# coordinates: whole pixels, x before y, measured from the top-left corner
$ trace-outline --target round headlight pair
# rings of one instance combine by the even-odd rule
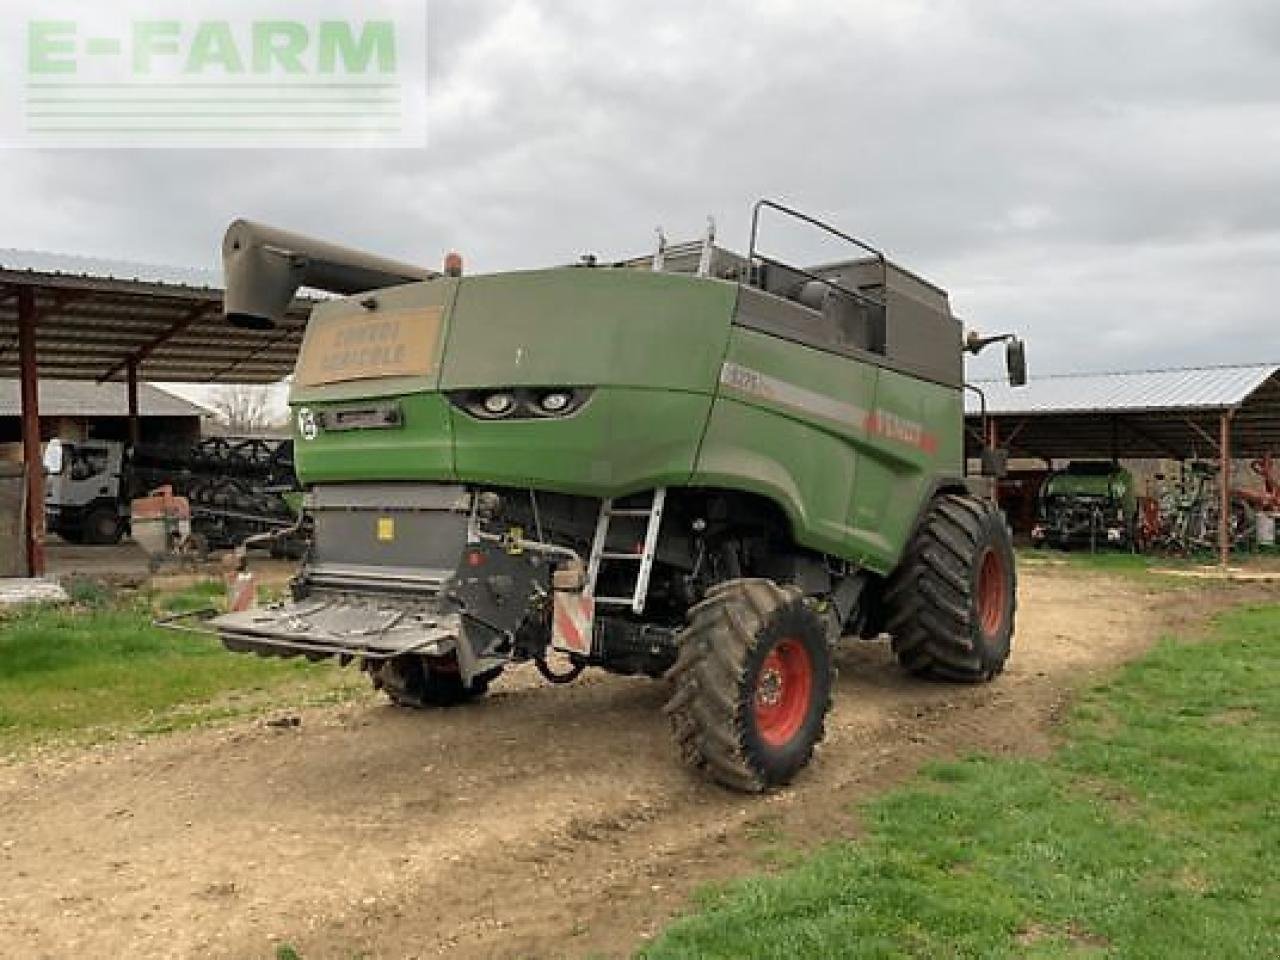
[[[579,388],[546,388],[538,389],[516,388],[506,388],[481,391],[469,391],[450,396],[453,402],[476,417],[491,420],[552,418],[565,417],[576,411],[586,401],[586,391]]]
[[[496,417],[504,417],[512,413],[517,405],[516,396],[507,392],[499,392],[490,394],[484,398],[481,405],[488,415]],[[537,401],[538,407],[547,414],[559,414],[569,409],[573,401],[573,394],[562,391],[553,391],[543,394]]]

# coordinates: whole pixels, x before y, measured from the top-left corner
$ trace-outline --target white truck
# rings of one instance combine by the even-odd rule
[[[127,527],[128,502],[124,498],[124,476],[125,444],[115,441],[66,442],[54,439],[46,448],[45,464],[48,475],[45,486],[46,529],[71,543],[110,544],[119,542]]]

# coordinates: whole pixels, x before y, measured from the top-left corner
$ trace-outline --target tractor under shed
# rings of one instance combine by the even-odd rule
[[[43,480],[38,383],[42,376],[65,380],[126,382],[131,437],[137,438],[139,379],[163,382],[235,383],[274,383],[291,373],[312,301],[295,299],[283,324],[267,331],[229,327],[222,315],[223,292],[213,272],[146,266],[11,250],[0,252],[0,378],[19,378],[25,470],[26,550],[28,571],[34,576],[43,575]]]
[[[1010,455],[1050,461],[1068,459],[1217,459],[1225,477],[1233,459],[1280,452],[1280,363],[1128,372],[1049,375],[1033,378],[1025,387],[1013,388],[1002,382],[977,382],[966,396],[966,444],[968,456],[977,457],[984,445],[1008,451]],[[1221,484],[1223,501],[1219,539],[1222,563],[1228,560],[1228,484]]]

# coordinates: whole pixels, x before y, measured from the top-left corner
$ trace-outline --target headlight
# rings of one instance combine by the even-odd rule
[[[487,414],[497,417],[505,416],[512,412],[516,405],[515,397],[508,393],[494,393],[485,398],[482,406]]]
[[[567,410],[573,402],[572,394],[565,392],[557,391],[545,394],[540,401],[541,409],[548,413],[558,414]]]

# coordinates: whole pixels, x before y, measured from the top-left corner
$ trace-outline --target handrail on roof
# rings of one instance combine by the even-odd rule
[[[747,266],[747,271],[753,271],[757,264],[767,264],[791,271],[851,297],[857,301],[874,307],[885,308],[885,302],[858,290],[853,290],[836,281],[804,269],[764,255],[758,249],[761,212],[767,209],[775,211],[807,224],[847,242],[868,254],[881,266],[881,291],[888,290],[888,270],[886,257],[883,252],[860,239],[844,232],[812,216],[767,198],[761,198],[753,205]],[[745,282],[752,282],[749,276],[743,278]]]

